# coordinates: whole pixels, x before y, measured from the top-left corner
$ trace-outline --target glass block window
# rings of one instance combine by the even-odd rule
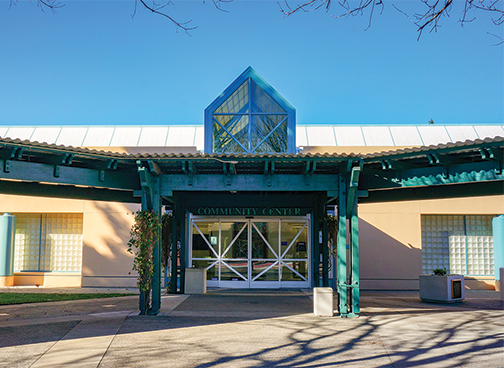
[[[56,214],[16,214],[15,256],[14,265],[15,271],[61,271],[80,272],[82,266],[83,214],[68,214],[58,213]]]
[[[205,153],[234,154],[259,153],[265,154],[276,153],[295,153],[295,110],[270,86],[250,68],[249,68],[228,87],[228,89],[205,110]]]
[[[494,275],[493,254],[492,219],[495,216],[473,215],[422,215],[422,273],[427,274],[431,273],[436,268],[445,268],[451,273],[470,275]]]
[[[15,214],[16,218],[15,241],[15,247],[14,270],[39,270],[41,229],[41,214]]]

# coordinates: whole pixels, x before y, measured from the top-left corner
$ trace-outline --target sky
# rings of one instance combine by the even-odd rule
[[[424,32],[419,41],[415,25],[392,6],[392,2],[405,13],[412,14],[421,10],[421,0],[384,0],[384,12],[375,14],[369,29],[367,16],[334,19],[323,10],[284,17],[276,1],[239,0],[223,5],[227,12],[216,10],[211,1],[187,0],[173,2],[163,10],[180,22],[191,20],[190,26],[198,26],[187,35],[168,20],[139,7],[133,18],[135,1],[62,1],[66,4],[54,14],[36,7],[36,1],[20,1],[9,9],[10,1],[0,0],[0,125],[99,125],[203,124],[203,110],[247,67],[251,66],[296,108],[297,124],[427,124],[431,118],[435,124],[504,124],[504,45],[494,46],[500,40],[488,32],[504,38],[504,26],[493,26],[489,14],[475,12],[476,19],[462,28],[458,22],[462,1],[456,1],[450,17],[443,18],[439,30],[434,33]],[[340,14],[338,7],[334,4],[331,13]]]

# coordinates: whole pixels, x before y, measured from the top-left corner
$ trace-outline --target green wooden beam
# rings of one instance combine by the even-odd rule
[[[192,185],[189,184],[189,180],[187,175],[161,175],[161,195],[164,196],[166,191],[186,191],[190,190],[201,191],[220,191],[224,190],[229,191],[326,191],[334,189],[338,179],[338,174],[316,175],[312,175],[310,181],[310,185],[306,185],[305,175],[295,174],[297,175],[276,174],[269,177],[257,174],[251,175],[240,174],[234,175],[206,175],[198,174],[193,177]]]
[[[55,177],[55,165],[31,162],[25,161],[9,160],[9,169],[7,173],[5,170],[0,170],[0,179],[6,179],[36,182],[43,182],[59,184],[76,185],[104,188],[132,190],[139,189],[138,180],[138,175],[134,173],[124,173],[116,171],[108,171],[78,167],[66,166],[59,166],[58,175]],[[5,160],[0,160],[0,167],[4,167]]]
[[[489,160],[476,163],[471,163],[448,166],[429,166],[416,169],[397,171],[384,171],[366,168],[363,174],[362,180],[364,189],[381,189],[405,187],[448,184],[454,184],[496,180],[504,180],[504,176],[497,160]]]

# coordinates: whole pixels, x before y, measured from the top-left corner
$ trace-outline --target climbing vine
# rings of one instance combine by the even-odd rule
[[[133,266],[133,270],[137,271],[139,275],[137,285],[142,295],[140,309],[142,315],[148,311],[150,302],[150,295],[152,288],[152,279],[154,271],[153,252],[155,243],[158,239],[159,235],[159,217],[156,212],[147,210],[142,210],[135,213],[135,221],[130,232],[131,237],[128,243],[128,252],[134,254]]]
[[[333,215],[327,215],[326,220],[327,223],[328,237],[329,242],[331,242],[335,245],[337,244],[338,232],[338,217]]]
[[[166,277],[167,282],[166,286],[167,292],[171,292],[171,287],[173,270],[171,270],[172,234],[172,225],[174,218],[172,214],[163,214],[161,218],[161,267],[165,270],[167,278]]]

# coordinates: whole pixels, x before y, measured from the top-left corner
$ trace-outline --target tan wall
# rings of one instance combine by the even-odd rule
[[[418,276],[421,272],[422,267],[421,258],[421,235],[419,203],[415,202],[405,202],[374,204],[364,204],[359,206],[359,232],[361,288],[366,289],[418,289]]]
[[[421,242],[421,215],[432,214],[487,214],[492,215],[504,213],[504,195],[494,196],[450,199],[366,204],[359,205],[360,274],[362,289],[418,289],[418,277],[422,269]],[[494,277],[466,277],[466,287],[473,289],[492,289],[494,285]]]
[[[133,256],[127,252],[127,243],[129,239],[129,233],[134,219],[133,212],[139,209],[139,205],[127,205],[119,203],[103,202],[89,202],[84,203],[84,224],[83,228],[84,236],[82,279],[82,286],[89,287],[111,286],[118,287],[136,287],[137,275],[132,270],[132,262]]]
[[[25,213],[83,213],[83,233],[82,276],[78,276],[78,283],[75,275],[68,277],[69,275],[54,273],[15,273],[15,285],[74,286],[98,287],[102,286],[113,287],[136,287],[136,275],[132,270],[132,264],[133,256],[127,252],[127,243],[129,239],[129,232],[133,219],[132,213],[139,209],[139,205],[108,202],[89,201],[9,195],[0,195],[0,213],[6,212]]]
[[[398,202],[359,205],[360,247],[360,269],[361,285],[363,289],[418,289],[418,276],[422,270],[421,247],[421,214],[504,214],[504,195],[496,196],[453,199]],[[84,214],[84,227],[82,279],[81,286],[92,287],[132,287],[136,285],[136,275],[131,271],[133,256],[127,252],[127,244],[133,219],[132,213],[138,209],[139,205],[115,203],[4,195],[0,195],[0,212],[53,213],[57,212],[66,213],[75,212]],[[493,288],[494,279],[490,277],[468,277],[465,284],[470,288]],[[36,279],[60,285],[59,281],[55,280],[56,273],[49,277],[45,274]],[[18,275],[18,283],[28,282],[28,275],[22,278]],[[71,284],[75,285],[74,277]],[[30,274],[30,280],[34,280]]]

